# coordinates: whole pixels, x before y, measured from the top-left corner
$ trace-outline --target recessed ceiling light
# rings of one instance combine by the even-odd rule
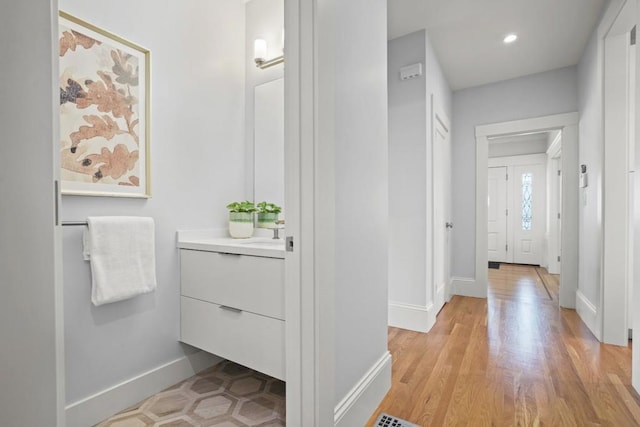
[[[506,35],[503,40],[504,43],[506,44],[510,44],[516,41],[518,37],[516,34],[511,33],[511,34]]]

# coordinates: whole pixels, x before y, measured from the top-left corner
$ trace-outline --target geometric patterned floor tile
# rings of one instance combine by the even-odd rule
[[[263,391],[267,381],[251,376],[238,379],[232,380],[228,390],[230,392],[237,396],[247,396],[259,392]]]
[[[204,398],[195,404],[193,412],[203,419],[210,419],[231,413],[232,408],[236,405],[236,400],[224,395],[217,395]]]
[[[100,423],[95,427],[255,427],[285,427],[285,383],[276,379],[229,361],[224,361],[206,370],[151,397]]]

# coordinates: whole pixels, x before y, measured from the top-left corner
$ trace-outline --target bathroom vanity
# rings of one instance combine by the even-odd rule
[[[186,233],[178,234],[178,246],[180,250],[181,274],[181,341],[279,379],[285,380],[285,322],[284,279],[284,243],[267,238],[235,239]]]

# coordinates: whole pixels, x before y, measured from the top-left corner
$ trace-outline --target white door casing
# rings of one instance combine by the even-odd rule
[[[634,248],[633,255],[633,266],[640,266],[640,139],[638,139],[640,124],[640,108],[635,107],[635,103],[633,103],[634,107],[631,119],[635,124],[634,128],[633,141],[631,145],[634,149],[631,158],[633,162],[633,170],[636,171],[632,174],[633,180],[633,196],[634,215],[632,219],[633,223],[633,244]],[[640,345],[632,345],[632,385],[636,392],[640,392]],[[631,298],[633,306],[633,311],[637,313],[640,306],[640,271],[635,270],[634,273]],[[640,99],[640,75],[640,55],[634,54],[634,58],[635,70],[633,82],[633,94],[636,100]],[[634,315],[632,321],[632,329],[636,338],[640,333],[640,315]],[[640,7],[637,7],[635,23],[640,22]]]
[[[13,60],[0,62],[0,68],[3,78],[0,82],[0,93],[3,99],[11,101],[11,108],[1,108],[0,123],[5,141],[0,150],[0,158],[9,160],[0,170],[0,193],[2,197],[2,220],[0,224],[0,280],[2,286],[2,298],[0,302],[0,339],[2,343],[0,381],[4,386],[0,394],[0,426],[65,426],[65,388],[64,327],[62,265],[62,240],[59,210],[60,202],[59,185],[59,88],[57,44],[57,1],[36,0],[28,2],[3,3],[0,30],[0,36],[5,40],[21,32],[28,32],[30,36],[12,38],[12,42],[0,44],[1,57],[11,56]],[[15,85],[21,79],[27,79],[28,85]],[[18,51],[30,53],[26,55],[13,55]],[[19,111],[28,111],[28,114],[13,114]],[[28,162],[29,172],[24,172]]]
[[[488,176],[488,260],[496,262],[509,262],[507,254],[508,247],[507,242],[507,167],[489,167]]]
[[[448,119],[436,103],[432,95],[433,127],[433,193],[434,197],[433,210],[434,225],[433,272],[433,294],[434,312],[438,312],[449,297],[450,265],[450,230],[452,226],[450,221],[451,203],[451,150],[449,126]]]
[[[553,243],[554,245],[554,255],[549,262],[549,273],[554,274],[560,274],[561,256],[562,252],[561,241],[562,219],[562,165],[561,158],[552,159],[557,171],[555,175],[554,187],[555,197],[555,205],[556,209],[552,212],[549,220],[555,222],[555,227],[552,227],[554,235]]]
[[[640,125],[640,112],[636,107],[640,94],[637,81],[640,70],[639,58],[631,44],[631,33],[640,21],[640,10],[637,0],[617,0],[609,6],[598,29],[598,39],[604,42],[604,168],[603,187],[604,204],[603,213],[603,277],[601,283],[601,300],[602,342],[624,346],[628,346],[628,329],[631,322],[635,331],[640,330],[639,316],[630,316],[627,311],[636,312],[640,306],[638,279],[638,218],[640,214],[639,194],[637,188],[638,145],[636,127]],[[632,345],[632,385],[636,391],[640,390],[640,347]]]
[[[630,60],[629,29],[619,34],[614,23],[613,31],[605,38],[604,99],[605,120],[604,125],[603,231],[603,278],[601,286],[602,316],[602,339],[604,343],[626,346],[628,341],[628,289],[630,277],[628,264],[631,245],[629,213],[629,176],[628,171],[630,102],[629,89]]]
[[[634,261],[638,248],[635,243],[634,236],[637,226],[634,221],[635,212],[637,208],[635,207],[637,169],[636,164],[636,124],[634,119],[636,112],[636,102],[629,102],[629,125],[628,162],[628,202],[629,233],[628,272],[629,276],[628,285],[627,309],[628,315],[627,325],[629,329],[633,328],[634,309],[633,290],[636,277],[640,272],[635,270],[635,265]],[[630,46],[629,51],[629,94],[635,93],[637,81],[636,74],[637,50],[635,44]]]
[[[488,273],[487,264],[488,259],[487,248],[487,215],[488,149],[489,138],[519,134],[526,132],[537,132],[557,129],[562,131],[563,149],[562,153],[563,189],[562,211],[566,219],[563,223],[562,234],[563,261],[561,267],[560,298],[560,307],[575,308],[578,277],[578,194],[575,190],[578,186],[578,113],[574,112],[548,116],[476,126],[476,221],[475,225],[476,241],[475,254],[476,258],[474,286],[465,286],[465,295],[483,298],[487,296]]]
[[[635,248],[633,260],[636,266],[640,265],[640,236],[640,173],[636,172],[634,177],[634,208],[634,246]],[[632,317],[632,327],[634,337],[636,340],[636,345],[632,346],[632,384],[636,392],[640,392],[640,349],[638,349],[637,340],[640,333],[640,314]],[[635,312],[640,306],[640,272],[636,270],[633,283],[632,302]],[[640,165],[640,141],[636,140],[636,171]],[[636,123],[640,125],[640,117],[636,117]]]
[[[550,274],[560,274],[561,268],[561,264],[560,260],[561,250],[562,194],[562,132],[558,132],[557,136],[553,140],[546,151],[547,157],[547,207],[546,260],[542,260]]]

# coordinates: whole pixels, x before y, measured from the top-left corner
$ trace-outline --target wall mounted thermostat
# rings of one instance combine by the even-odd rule
[[[588,185],[588,179],[587,166],[583,163],[580,167],[580,171],[579,184],[580,188],[586,188]]]
[[[423,71],[422,70],[422,63],[418,63],[410,65],[400,68],[400,79],[404,81],[405,80],[415,79],[416,78],[422,76]]]

